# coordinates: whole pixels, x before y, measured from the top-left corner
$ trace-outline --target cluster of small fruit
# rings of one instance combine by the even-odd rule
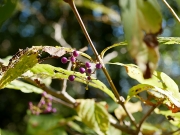
[[[52,97],[45,92],[43,92],[42,95],[42,97],[40,101],[37,105],[33,105],[33,103],[31,102],[29,102],[29,108],[32,114],[36,115],[48,113],[55,113],[57,111],[55,107],[54,109],[52,106]]]
[[[73,54],[68,58],[67,57],[63,57],[61,58],[61,62],[64,64],[68,62],[68,61],[72,62],[73,65],[77,65],[79,68],[79,72],[82,74],[86,73],[87,77],[86,79],[89,81],[91,80],[91,74],[95,72],[96,71],[92,71],[91,67],[91,63],[89,62],[87,62],[84,64],[81,63],[80,65],[77,59],[78,55],[79,57],[79,52],[75,50],[71,53]],[[75,75],[70,75],[68,78],[69,81],[74,81],[75,77]],[[95,70],[97,69],[101,69],[102,67],[103,66],[99,63],[96,63],[96,67]]]

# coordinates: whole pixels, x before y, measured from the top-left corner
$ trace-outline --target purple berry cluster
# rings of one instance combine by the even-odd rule
[[[80,65],[78,60],[77,62],[77,57],[79,56],[79,52],[75,50],[71,53],[73,54],[69,57],[69,59],[65,57],[63,57],[61,58],[61,62],[64,64],[68,62],[69,61],[73,63],[71,64],[78,66],[79,69],[77,70],[82,74],[86,73],[87,77],[87,80],[90,81],[91,79],[91,74],[92,74],[96,71],[92,71],[91,64],[90,62],[86,62],[85,64],[80,63]],[[68,80],[70,81],[74,81],[75,79],[75,75],[69,75]],[[96,67],[95,70],[97,69],[101,69],[102,67],[103,66],[99,63],[96,63]]]
[[[43,92],[42,95],[42,97],[40,101],[37,105],[33,105],[33,103],[31,102],[29,102],[29,108],[32,114],[37,115],[47,113],[55,113],[57,111],[55,107],[54,109],[52,106],[52,97],[45,92]]]

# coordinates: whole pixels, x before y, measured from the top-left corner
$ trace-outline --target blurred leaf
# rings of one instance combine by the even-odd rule
[[[75,81],[81,82],[85,84],[89,83],[87,84],[91,86],[92,86],[101,90],[107,94],[114,100],[116,99],[114,95],[111,90],[108,89],[105,84],[104,84],[100,81],[95,78],[92,77],[92,80],[88,83],[86,79],[87,78],[85,74],[82,74],[78,72],[66,70],[62,68],[58,67],[56,67],[46,64],[36,64],[30,71],[34,74],[33,77],[42,78],[52,77],[52,79],[68,79],[69,75],[73,75],[72,74],[76,76]],[[31,77],[33,76],[28,76]]]
[[[107,135],[113,135],[111,134],[116,135],[122,135],[122,131],[110,125],[110,127],[108,131],[107,130]]]
[[[119,23],[120,23],[121,19],[119,13],[112,9],[100,3],[94,2],[96,1],[84,0],[78,0],[77,2],[76,0],[76,5],[78,6],[82,6],[86,8],[88,8],[97,12],[101,12],[100,13],[108,15],[109,17],[113,19],[113,21],[115,21]]]
[[[42,93],[42,90],[41,89],[36,87],[32,85],[19,80],[15,80],[13,81],[9,84],[6,86],[6,88],[13,89],[21,90],[22,92],[27,93],[35,92],[36,93]]]
[[[167,45],[176,44],[180,44],[180,37],[158,37],[158,40],[160,44],[169,44]]]
[[[157,36],[161,31],[161,26],[162,18],[159,6],[156,0],[147,1],[143,0],[120,0],[121,11],[123,25],[124,27],[125,35],[129,45],[130,52],[132,56],[135,60],[137,64],[143,72],[144,79],[145,78],[150,78],[153,72],[156,68],[159,57]]]
[[[76,109],[77,112],[79,117],[81,118],[82,122],[86,124],[87,126],[91,128],[95,131],[100,135],[105,135],[110,126],[108,113],[106,109],[103,105],[99,103],[95,103],[94,100],[89,99],[85,100],[84,99],[80,99],[76,101],[80,103]]]
[[[20,135],[18,133],[6,130],[4,130],[0,129],[0,135]]]
[[[32,47],[33,48],[25,49],[26,50],[21,50],[14,55],[10,60],[8,66],[7,65],[6,69],[2,69],[3,73],[2,72],[2,76],[0,80],[0,89],[4,88],[6,85],[23,74],[24,73],[31,68],[37,63],[38,63],[38,50],[36,50],[36,49]]]
[[[142,125],[141,130],[142,128],[142,133],[145,135],[153,135],[162,133],[163,129],[161,129],[161,127],[157,125],[152,124],[144,122]]]
[[[133,64],[124,64],[120,63],[116,62],[118,63],[110,63],[108,64],[113,64],[117,65],[124,66],[128,75],[132,78],[136,80],[140,83],[145,84],[147,84],[161,88],[165,90],[172,90],[174,94],[175,93],[179,93],[179,89],[178,86],[169,76],[162,72],[156,71],[153,72],[152,78],[148,79],[144,79],[143,77],[143,73],[142,72],[139,68],[139,67]]]
[[[180,113],[173,113],[169,110],[161,110],[157,108],[155,109],[155,113],[165,115],[163,116],[167,116],[166,117],[169,121],[170,122],[174,125],[180,128]]]
[[[128,102],[125,104],[126,108],[128,108],[129,113],[131,113],[131,114],[139,111],[143,111],[142,110],[141,102],[131,103],[132,102]],[[117,107],[114,111],[115,115],[118,119],[119,120],[123,120],[123,117],[124,119],[127,115],[127,114],[122,107],[122,106],[119,105],[118,108]]]
[[[0,3],[0,17],[1,15],[0,20],[0,27],[2,23],[11,16],[14,11],[16,7],[17,1],[19,0],[1,0]]]
[[[30,135],[67,135],[67,134],[63,127],[62,128],[59,122],[61,118],[57,116],[51,115],[42,115],[36,116],[32,115],[30,116],[29,117],[27,129],[27,134]]]

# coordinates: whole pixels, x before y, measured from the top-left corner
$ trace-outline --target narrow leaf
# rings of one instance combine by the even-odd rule
[[[158,37],[158,40],[160,44],[165,44],[169,45],[176,44],[180,44],[180,37]]]
[[[92,77],[91,81],[87,82],[87,76],[84,74],[82,74],[78,72],[73,71],[69,71],[59,67],[55,67],[47,64],[37,64],[31,69],[30,70],[33,74],[33,76],[32,76],[28,76],[31,77],[35,76],[34,77],[40,78],[44,79],[42,78],[52,77],[52,79],[68,79],[69,75],[75,74],[74,75],[76,76],[75,81],[76,81],[86,84],[88,83],[88,85],[99,89],[106,93],[107,94],[114,100],[116,99],[114,95],[111,90],[108,89],[105,84],[104,84],[100,81],[95,78]]]
[[[13,81],[9,84],[6,86],[6,88],[20,90],[25,93],[32,93],[33,92],[38,93],[42,93],[42,90],[41,89],[34,86],[30,84],[23,82],[19,80],[15,80]]]

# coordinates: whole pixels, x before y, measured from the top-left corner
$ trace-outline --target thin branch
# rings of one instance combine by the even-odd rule
[[[61,91],[62,93],[66,92],[67,84],[67,79],[64,79],[63,82],[63,86]],[[72,63],[70,61],[67,68],[67,70],[70,70],[72,66]]]
[[[109,120],[111,125],[116,128],[131,135],[135,135],[136,131],[137,130],[134,130],[126,126],[123,126],[118,123],[120,122],[118,122],[112,118],[110,116]]]
[[[63,0],[68,3],[72,9],[81,27],[83,32],[86,37],[86,38],[92,49],[95,55],[97,60],[98,60],[98,62],[102,64],[102,69],[109,83],[116,98],[118,103],[121,105],[122,105],[126,112],[128,112],[124,105],[124,98],[121,96],[120,95],[117,90],[108,72],[109,71],[107,71],[102,59],[98,53],[92,41],[91,40],[91,39],[81,18],[75,5],[73,0]],[[131,122],[136,128],[137,126],[132,115],[129,113],[126,114],[128,115]]]
[[[157,106],[160,106],[158,105],[162,102],[158,103],[157,105],[152,106],[149,110],[144,116],[139,123],[137,131],[137,135],[138,134],[140,130],[143,123],[147,118],[154,110]]]
[[[135,123],[135,118],[133,117],[131,113],[130,114],[125,106],[125,104],[121,104],[122,107],[126,113],[130,120],[133,125],[137,128],[138,128],[136,122]]]
[[[66,106],[70,108],[74,108],[74,105],[66,102],[60,99],[53,96],[52,97],[53,101],[54,101],[61,104]]]
[[[58,92],[52,88],[48,87],[43,84],[40,84],[42,83],[38,80],[27,79],[29,78],[25,79],[27,81],[40,88],[49,94],[57,98],[64,100],[64,101],[74,105],[76,106],[76,104],[77,104],[75,99],[72,97],[66,92],[60,92],[56,93]]]
[[[83,32],[86,37],[86,38],[88,41],[88,42],[90,45],[97,59],[102,65],[102,69],[112,89],[114,94],[115,94],[116,98],[117,98],[118,102],[120,102],[119,99],[120,101],[120,96],[116,88],[113,83],[111,78],[105,67],[101,57],[100,56],[97,51],[92,41],[91,40],[91,39],[87,31],[81,18],[77,10],[73,0],[63,0],[68,3],[72,9],[81,27]]]
[[[172,8],[168,3],[166,0],[162,0],[171,12],[177,20],[180,24],[180,19]]]

